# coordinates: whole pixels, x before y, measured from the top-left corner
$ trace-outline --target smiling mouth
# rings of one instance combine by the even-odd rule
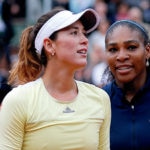
[[[87,54],[87,51],[85,50],[80,50],[76,52],[82,54]]]
[[[117,68],[117,70],[127,70],[131,68],[129,67],[119,67],[121,68]]]
[[[115,70],[121,74],[128,74],[132,69],[132,67],[128,67],[130,66],[126,67],[121,67],[115,68],[117,69]]]

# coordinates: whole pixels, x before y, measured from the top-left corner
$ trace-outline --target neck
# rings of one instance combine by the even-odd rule
[[[45,77],[44,75],[42,78],[46,89],[51,96],[58,100],[63,101],[70,101],[76,97],[78,92],[77,90],[77,86],[75,80],[72,78],[68,79],[70,78],[66,78],[67,79],[63,80],[64,78],[56,78],[54,75],[54,77],[50,79]]]
[[[126,83],[118,83],[120,82],[117,83],[120,88],[124,91],[126,99],[130,102],[131,102],[133,98],[137,93],[144,85],[146,81],[146,75],[145,73],[143,77],[139,79],[140,78],[135,79],[130,82]]]
[[[124,90],[126,101],[127,99],[130,103],[131,102],[133,98],[136,94],[138,92],[139,88],[138,89],[135,85],[131,84],[125,84],[122,89],[123,89],[123,92]]]

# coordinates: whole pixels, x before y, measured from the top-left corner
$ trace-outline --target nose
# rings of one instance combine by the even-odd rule
[[[124,61],[128,59],[129,57],[128,53],[123,49],[119,51],[118,51],[116,59],[118,60],[116,61]]]
[[[81,37],[81,43],[83,43],[87,45],[88,43],[88,39],[85,34],[82,34]]]

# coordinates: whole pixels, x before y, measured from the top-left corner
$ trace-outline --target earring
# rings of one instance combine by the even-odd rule
[[[146,66],[149,67],[149,61],[150,60],[146,59]]]
[[[55,52],[52,52],[51,55],[54,56]]]

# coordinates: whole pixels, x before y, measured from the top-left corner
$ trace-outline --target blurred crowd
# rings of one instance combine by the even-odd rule
[[[128,19],[133,20],[141,24],[146,28],[150,35],[150,0],[81,0],[51,0],[51,6],[49,6],[50,9],[56,7],[63,7],[76,13],[81,11],[87,8],[94,8],[98,13],[100,17],[100,23],[97,29],[88,35],[89,39],[89,43],[88,62],[87,67],[75,73],[75,78],[86,82],[94,84],[97,86],[101,87],[110,81],[105,77],[103,75],[107,67],[107,63],[105,59],[105,43],[104,45],[105,34],[109,26],[114,22],[118,20]],[[0,0],[0,89],[1,98],[12,88],[7,85],[7,80],[9,73],[9,71],[14,63],[17,61],[17,48],[19,45],[14,46],[11,41],[14,37],[16,33],[13,28],[13,19],[17,17],[22,17],[26,20],[27,9],[25,4],[27,0],[22,1],[16,0]],[[43,0],[36,0],[42,5]],[[24,2],[24,5],[20,4]]]

